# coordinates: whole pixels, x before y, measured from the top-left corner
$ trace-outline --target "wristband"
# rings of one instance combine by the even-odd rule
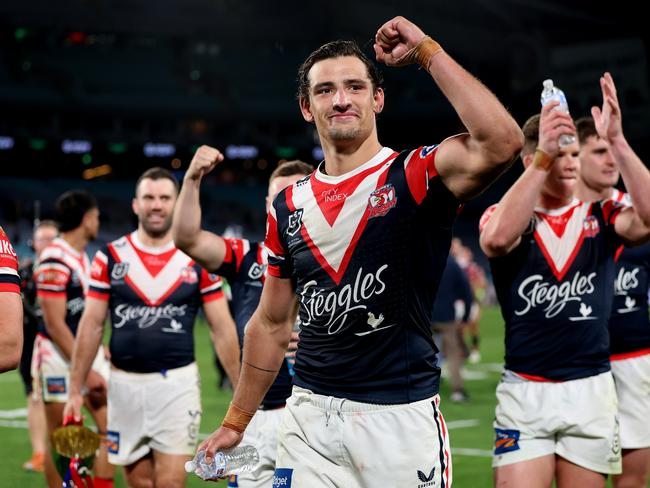
[[[555,160],[541,149],[537,147],[533,160],[533,165],[537,168],[547,172],[549,171],[554,161]]]
[[[412,63],[416,63],[428,70],[429,64],[432,56],[442,51],[441,45],[428,36],[424,36],[415,47],[411,49],[398,60],[397,60],[396,65],[400,66]]]
[[[221,425],[240,434],[243,433],[247,426],[250,422],[254,415],[254,413],[246,412],[233,403],[231,402],[228,410]]]

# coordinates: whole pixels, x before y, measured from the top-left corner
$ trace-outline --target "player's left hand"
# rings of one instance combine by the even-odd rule
[[[410,21],[403,17],[398,16],[385,23],[376,33],[374,47],[377,61],[382,62],[389,66],[402,66],[416,62],[414,57],[408,55],[426,35],[420,28]]]
[[[197,449],[197,452],[201,451],[205,451],[205,459],[207,463],[211,463],[215,456],[215,452],[227,449],[234,448],[241,442],[243,435],[221,425],[216,431],[211,434],[208,438],[201,443]],[[219,481],[220,477],[214,479],[210,479],[210,481]]]
[[[602,93],[603,101],[602,109],[596,106],[592,107],[591,111],[594,121],[599,137],[611,142],[615,138],[622,136],[623,132],[622,127],[622,119],[619,101],[618,101],[616,88],[611,73],[607,72],[600,78],[600,84]]]

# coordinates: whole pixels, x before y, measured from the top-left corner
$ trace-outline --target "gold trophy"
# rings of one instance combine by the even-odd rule
[[[56,453],[70,460],[67,471],[63,477],[63,488],[81,488],[85,487],[89,488],[93,488],[92,478],[90,476],[88,466],[81,464],[86,457],[92,460],[100,444],[100,436],[88,428],[82,425],[82,422],[75,422],[72,417],[65,417],[63,426],[55,430],[52,435],[52,445]]]

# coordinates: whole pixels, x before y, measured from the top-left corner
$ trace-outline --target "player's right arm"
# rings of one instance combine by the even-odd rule
[[[563,112],[553,110],[559,102],[551,102],[541,109],[538,147],[552,163],[544,165],[538,154],[523,156],[530,159],[524,172],[507,192],[490,215],[486,214],[482,220],[481,225],[480,246],[489,258],[506,255],[519,244],[522,235],[527,228],[534,213],[534,209],[548,174],[559,152],[558,140],[561,135],[567,133],[575,133],[573,122],[569,115]]]
[[[246,326],[242,364],[239,381],[230,407],[221,426],[199,446],[198,451],[206,450],[206,457],[213,458],[215,451],[233,447],[241,441],[245,427],[254,414],[281,367],[290,337],[295,316],[296,296],[290,279],[280,278],[268,274],[263,290],[259,306]]]
[[[0,373],[17,368],[20,361],[23,339],[23,311],[20,291],[17,256],[1,226],[0,228],[0,308],[1,312],[0,317]]]
[[[216,270],[221,266],[226,254],[226,246],[223,239],[217,235],[201,228],[200,184],[203,176],[209,172],[224,159],[221,152],[209,146],[201,146],[196,152],[184,177],[182,188],[175,206],[172,225],[172,234],[176,247],[183,251],[207,270]]]
[[[76,422],[81,420],[81,408],[83,404],[82,387],[91,370],[91,366],[102,340],[105,320],[108,307],[107,301],[91,297],[86,297],[85,306],[78,328],[71,360],[70,385],[69,399],[64,410],[64,417],[73,416]],[[94,380],[99,380],[99,382],[89,386],[93,388],[102,388],[100,376],[97,372],[94,376]]]

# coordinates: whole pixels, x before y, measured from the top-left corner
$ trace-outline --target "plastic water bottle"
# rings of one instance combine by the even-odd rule
[[[553,101],[559,101],[559,105],[553,110],[560,110],[569,113],[567,101],[564,93],[562,90],[555,86],[552,79],[547,79],[543,81],[543,89],[541,95],[541,105],[544,106]],[[573,135],[564,134],[560,136],[558,143],[561,148],[572,144],[576,141],[576,137]]]
[[[194,459],[185,463],[185,471],[189,473],[193,472],[199,477],[204,480],[239,474],[239,473],[252,471],[259,461],[259,454],[255,447],[248,445],[244,446],[240,446],[230,449],[216,452],[212,463],[209,464],[205,462],[205,451],[198,451]]]

